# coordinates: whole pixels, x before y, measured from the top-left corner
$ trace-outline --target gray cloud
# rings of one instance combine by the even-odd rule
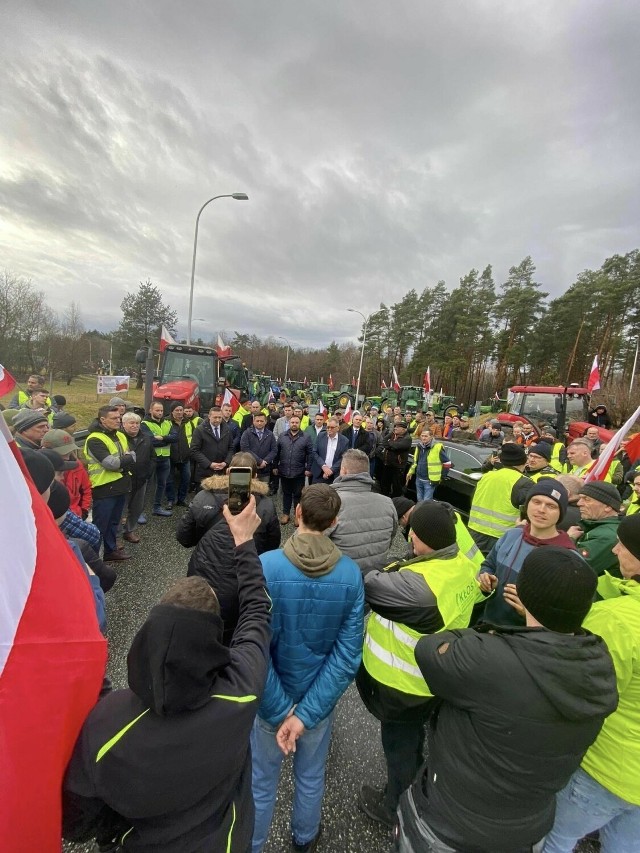
[[[584,267],[598,267],[607,255],[636,248],[639,219],[637,142],[640,110],[637,98],[639,18],[631,3],[593,0],[435,4],[368,2],[193,3],[183,7],[164,0],[95,4],[60,2],[13,4],[1,33],[3,99],[0,109],[0,239],[4,266],[30,277],[59,302],[81,300],[87,325],[115,325],[123,295],[149,275],[185,323],[195,213],[211,195],[245,190],[249,203],[222,199],[208,207],[201,219],[194,310],[210,327],[285,335],[298,344],[318,345],[354,336],[357,326],[343,308],[352,305],[365,313],[443,278],[451,288],[470,269],[492,263],[497,282],[505,280],[509,266],[531,253],[544,288],[555,295],[567,287]]]

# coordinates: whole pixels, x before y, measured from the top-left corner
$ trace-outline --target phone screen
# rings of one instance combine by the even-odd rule
[[[229,481],[228,504],[230,512],[235,515],[240,513],[248,504],[251,490],[252,468],[238,467],[229,469]]]

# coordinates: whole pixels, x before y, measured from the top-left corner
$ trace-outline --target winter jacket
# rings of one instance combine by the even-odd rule
[[[447,631],[420,639],[416,647],[416,662],[436,697],[443,700],[431,725],[427,766],[412,788],[418,811],[439,838],[457,850],[478,853],[512,853],[527,850],[551,829],[555,810],[555,793],[563,788],[602,727],[603,721],[616,707],[617,695],[613,666],[603,639],[587,632],[570,636],[538,628],[499,628],[487,633],[474,629]]]
[[[220,439],[215,438],[211,424],[208,420],[198,426],[193,433],[190,450],[191,458],[196,462],[195,478],[197,482],[212,475],[211,463],[218,462],[223,462],[228,466],[234,454],[233,439],[229,429],[223,422],[219,428]]]
[[[89,472],[94,462],[98,463],[105,471],[118,472],[120,476],[104,484],[95,486],[92,482],[92,496],[94,501],[105,498],[115,497],[129,493],[131,484],[131,472],[135,465],[135,461],[128,451],[128,445],[121,446],[117,455],[113,454],[107,444],[95,434],[103,434],[120,446],[118,435],[126,435],[117,430],[107,430],[97,418],[90,425],[84,447],[84,455],[89,461]]]
[[[393,433],[386,437],[383,444],[383,459],[384,465],[390,468],[401,468],[403,471],[407,464],[408,454],[412,445],[412,436],[407,432],[404,436],[395,438]]]
[[[481,621],[504,626],[510,625],[523,626],[525,620],[503,598],[505,584],[516,584],[525,558],[537,547],[555,547],[576,550],[576,546],[566,532],[559,532],[557,536],[549,539],[538,539],[530,535],[530,528],[527,523],[526,527],[516,527],[506,532],[496,543],[482,563],[480,573],[487,572],[498,577],[498,586],[487,600]]]
[[[280,477],[289,478],[299,477],[309,470],[311,465],[312,443],[308,436],[299,431],[294,438],[288,429],[280,437],[277,443],[277,451],[274,463]]]
[[[129,449],[136,453],[136,459],[135,464],[131,472],[132,478],[132,492],[134,492],[150,479],[154,471],[156,455],[149,433],[141,429],[135,437],[127,435]]]
[[[256,429],[252,426],[242,433],[240,444],[241,451],[251,453],[259,465],[263,461],[267,463],[265,467],[258,470],[265,473],[269,473],[278,451],[278,445],[272,433],[265,428],[263,431],[262,438],[260,438]]]
[[[202,489],[194,498],[189,507],[178,523],[176,537],[179,543],[185,547],[195,547],[189,559],[187,576],[197,575],[205,578],[213,588],[219,600],[224,627],[223,643],[229,646],[238,618],[238,583],[235,571],[233,538],[221,511],[228,498],[228,476],[213,476],[202,481]],[[281,529],[273,501],[268,495],[268,485],[254,478],[251,487],[256,500],[256,510],[262,522],[253,536],[258,554],[278,548],[281,540]]]
[[[156,605],[132,643],[128,658],[128,688],[105,695],[87,718],[73,753],[64,784],[63,836],[74,841],[90,840],[102,825],[102,832],[127,834],[123,849],[137,853],[210,853],[214,851],[245,853],[251,842],[254,813],[252,796],[249,738],[266,675],[269,638],[269,603],[255,546],[249,542],[234,549],[240,596],[240,617],[231,648],[221,645],[222,619],[212,613],[170,605]]]
[[[70,471],[63,472],[63,482],[69,493],[70,497],[70,511],[77,516],[85,519],[92,504],[92,493],[90,480],[86,468],[80,460],[77,467]]]
[[[364,596],[361,573],[356,563],[344,555],[324,536],[297,533],[288,542],[284,549],[271,551],[261,556],[268,591],[273,603],[272,620],[271,660],[263,699],[258,714],[270,725],[278,725],[295,704],[295,714],[307,728],[313,728],[329,714],[354,677],[360,663],[362,651]],[[313,557],[320,547],[321,558]],[[317,573],[309,573],[311,568],[317,569]],[[306,564],[308,569],[299,568]]]
[[[363,574],[371,570],[379,570],[388,564],[388,551],[395,536],[398,523],[395,508],[390,498],[372,492],[373,481],[368,472],[338,477],[332,485],[341,497],[341,505],[336,525],[325,533],[341,551],[357,562]]]
[[[619,523],[619,517],[609,517],[597,520],[581,519],[580,526],[584,532],[576,541],[576,547],[581,556],[585,559],[596,573],[600,576],[606,571],[617,577],[621,577],[618,560],[611,550],[617,542],[617,530]]]
[[[594,604],[584,622],[584,627],[601,637],[605,641],[615,667],[619,700],[617,710],[607,718],[597,739],[587,752],[582,763],[583,769],[609,791],[636,806],[640,806],[640,695],[640,584],[637,579],[621,580],[606,573],[599,579],[598,592],[604,600]]]
[[[222,423],[228,427],[231,433],[231,438],[233,450],[233,453],[237,453],[240,448],[241,436],[241,430],[239,425],[235,419],[231,418],[228,421],[223,419]]]
[[[171,464],[181,464],[190,460],[190,446],[186,430],[186,420],[178,424],[172,417],[171,422],[171,433],[175,439],[170,448],[170,456]]]

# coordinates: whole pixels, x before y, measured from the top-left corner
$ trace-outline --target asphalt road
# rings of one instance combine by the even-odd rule
[[[384,785],[385,775],[378,723],[365,709],[353,684],[339,702],[327,768],[326,787],[323,808],[323,834],[317,853],[388,853],[392,848],[388,831],[365,816],[357,807],[357,792],[363,782],[379,787]],[[126,655],[132,639],[151,608],[176,579],[185,575],[190,551],[176,543],[174,532],[177,520],[184,509],[176,508],[173,518],[165,519],[153,517],[148,506],[149,524],[138,529],[142,539],[141,544],[126,546],[134,558],[124,564],[115,564],[119,579],[107,596],[109,655],[108,673],[115,688],[126,687]],[[292,788],[291,758],[284,760],[277,804],[266,853],[281,853],[290,849],[290,812]],[[397,559],[405,553],[407,543],[398,533],[390,555]],[[93,845],[65,844],[66,853],[91,853]],[[598,845],[584,843],[576,849],[583,853],[597,853]],[[282,528],[285,539],[294,532],[293,524]]]

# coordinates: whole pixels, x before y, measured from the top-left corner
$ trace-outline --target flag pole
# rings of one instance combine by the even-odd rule
[[[638,338],[636,342],[635,356],[632,369],[629,390],[629,395],[631,395],[633,387],[637,364],[638,358],[638,346],[640,342],[640,338]]]

